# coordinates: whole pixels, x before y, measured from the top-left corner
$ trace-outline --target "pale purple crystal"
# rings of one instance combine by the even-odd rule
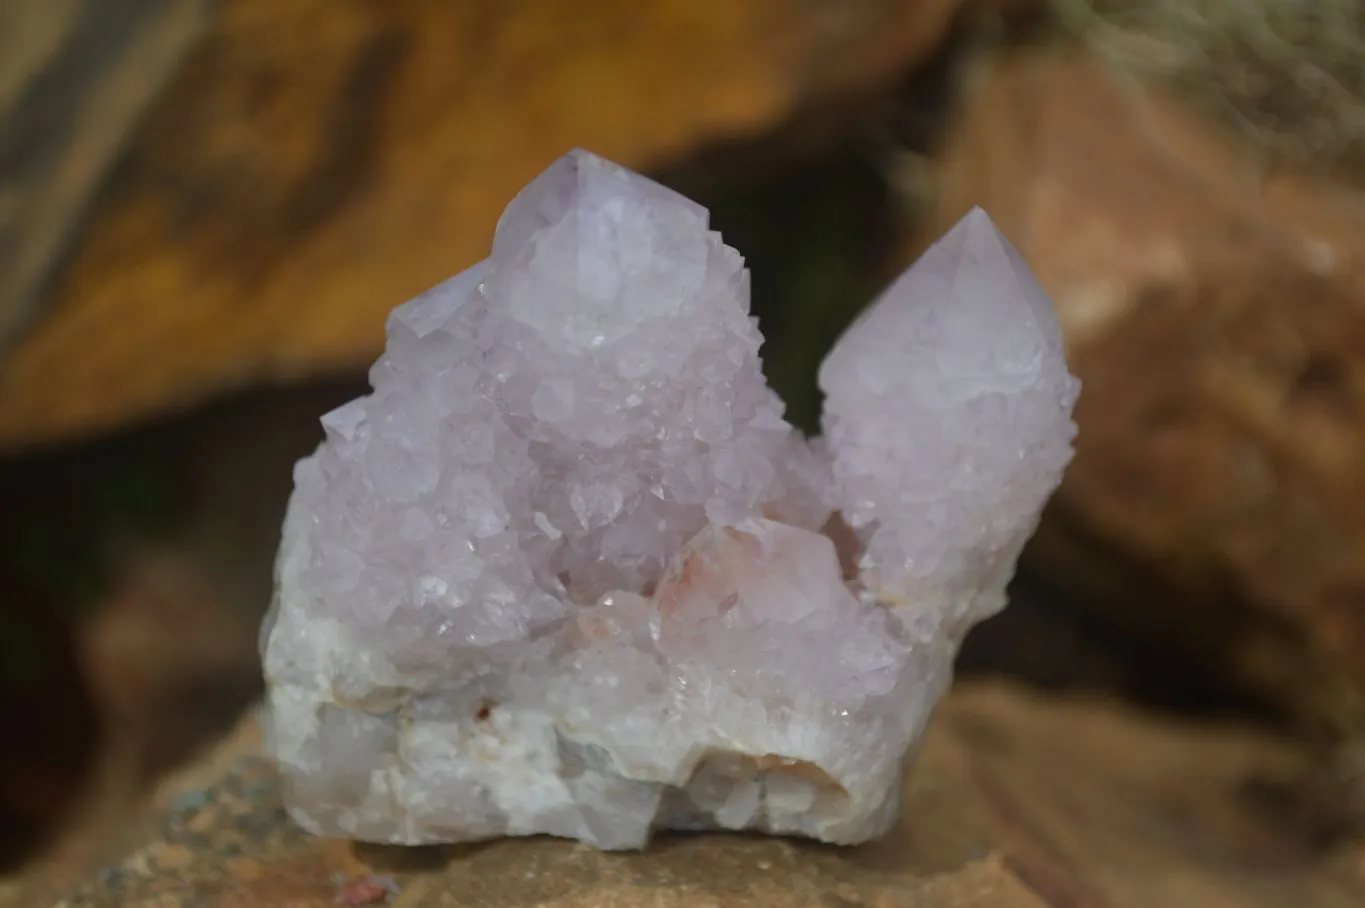
[[[1004,587],[1042,506],[1058,483],[1071,454],[1072,410],[1080,385],[1067,371],[1059,327],[1048,297],[1020,255],[978,207],[923,254],[841,338],[820,367],[820,385],[825,394],[823,428],[839,488],[838,503],[865,545],[859,571],[865,586],[882,600],[926,607],[955,622],[976,623],[1004,606]]]
[[[762,376],[743,260],[708,229],[706,210],[660,185],[585,152],[569,153],[515,197],[498,225],[490,258],[392,312],[386,351],[370,373],[374,392],[323,417],[326,441],[298,466],[277,566],[277,599],[263,632],[269,749],[285,775],[289,813],[314,832],[410,844],[548,832],[609,848],[641,847],[656,828],[750,828],[852,843],[881,834],[895,818],[901,769],[950,678],[952,657],[965,629],[998,606],[1018,552],[1069,457],[1075,392],[1046,295],[983,213],[973,213],[891,288],[835,347],[820,374],[827,395],[826,438],[811,444],[791,428]],[[824,526],[837,509],[864,545],[856,577],[847,577]]]

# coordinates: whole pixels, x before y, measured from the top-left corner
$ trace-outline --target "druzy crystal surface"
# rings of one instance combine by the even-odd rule
[[[1016,558],[1070,457],[1075,394],[1049,301],[1019,256],[980,210],[968,215],[870,307],[829,354],[819,377],[827,396],[824,437],[810,442],[783,420],[783,404],[765,384],[742,258],[710,230],[705,209],[647,179],[580,150],[559,160],[515,197],[499,222],[488,259],[393,311],[386,350],[371,372],[372,393],[324,416],[325,441],[297,466],[277,564],[277,595],[261,637],[268,689],[267,746],[283,772],[290,815],[315,833],[394,843],[451,842],[544,832],[615,850],[642,847],[656,829],[752,829],[850,844],[876,837],[895,822],[902,771],[950,678],[953,655],[968,627],[1000,608]]]

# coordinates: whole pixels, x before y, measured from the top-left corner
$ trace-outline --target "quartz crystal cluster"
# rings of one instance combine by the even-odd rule
[[[783,420],[783,405],[764,380],[744,261],[708,227],[707,210],[658,184],[580,150],[561,158],[509,203],[486,260],[393,311],[386,350],[371,372],[372,393],[324,416],[325,441],[297,466],[277,564],[277,594],[261,638],[268,689],[267,746],[284,774],[290,815],[315,833],[394,843],[444,842],[544,833],[612,849],[641,848],[656,829],[752,829],[850,844],[880,835],[895,821],[902,770],[948,682],[956,648],[969,626],[999,609],[1019,551],[1071,455],[1075,394],[1050,302],[1020,257],[980,210],[970,213],[895,283],[838,342],[819,374],[827,398],[823,437],[810,442]]]

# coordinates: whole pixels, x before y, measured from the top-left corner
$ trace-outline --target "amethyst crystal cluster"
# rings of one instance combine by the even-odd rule
[[[903,766],[949,682],[954,652],[968,628],[999,609],[1018,554],[1070,457],[1077,382],[1069,375],[1051,304],[1023,261],[981,210],[969,214],[897,281],[842,338],[823,364],[824,436],[809,441],[783,420],[783,405],[764,380],[744,261],[709,228],[707,210],[656,183],[583,151],[564,156],[514,198],[498,225],[489,258],[392,312],[386,350],[371,372],[373,392],[323,417],[326,441],[298,466],[277,566],[277,596],[264,630],[268,748],[284,773],[290,815],[316,833],[403,844],[547,833],[615,850],[642,847],[655,829],[754,829],[849,844],[878,836],[895,821]]]

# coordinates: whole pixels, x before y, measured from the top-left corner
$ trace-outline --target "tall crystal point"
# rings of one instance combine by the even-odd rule
[[[1072,411],[1080,385],[1067,371],[1059,327],[1049,299],[1020,254],[977,207],[923,254],[841,338],[822,364],[819,379],[826,396],[823,423],[844,515],[864,543],[859,575],[864,586],[883,601],[927,607],[964,629],[1004,606],[1004,589],[1022,547],[1072,455]]]
[[[842,340],[821,374],[830,398],[828,439],[809,444],[782,419],[782,404],[763,382],[743,260],[708,228],[707,211],[664,187],[585,152],[570,152],[525,188],[505,210],[488,259],[393,311],[386,350],[371,372],[373,392],[323,417],[326,440],[298,465],[277,564],[276,600],[263,632],[269,749],[284,773],[289,813],[310,831],[386,842],[417,843],[548,833],[611,848],[642,847],[655,829],[751,828],[851,843],[879,835],[895,819],[901,768],[948,681],[959,634],[999,596],[1020,544],[1067,458],[1073,388],[1045,298],[982,214],[963,223]],[[836,508],[864,541],[859,577],[849,577],[827,529]]]

